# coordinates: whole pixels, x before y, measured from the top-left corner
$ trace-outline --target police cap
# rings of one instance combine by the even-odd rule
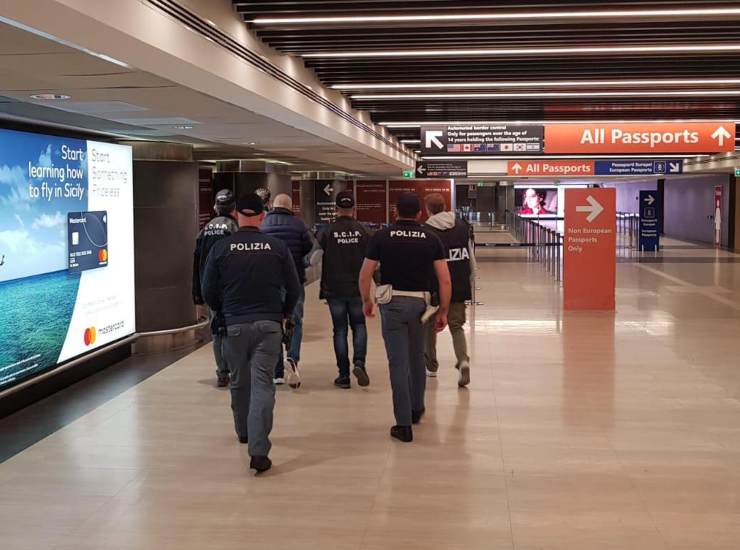
[[[239,197],[237,208],[240,214],[250,217],[260,215],[264,210],[264,205],[262,200],[256,193],[247,193]]]
[[[229,209],[233,209],[235,203],[235,199],[233,194],[231,190],[227,189],[222,189],[216,193],[215,200],[215,206]]]

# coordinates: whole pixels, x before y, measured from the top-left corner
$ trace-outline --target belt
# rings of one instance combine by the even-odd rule
[[[393,298],[398,296],[403,297],[407,297],[418,298],[428,302],[430,298],[430,293],[422,291],[401,291],[393,289]]]

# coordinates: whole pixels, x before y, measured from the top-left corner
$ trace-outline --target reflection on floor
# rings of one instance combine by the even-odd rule
[[[410,446],[391,441],[386,433],[392,421],[388,380],[377,319],[371,322],[370,389],[335,390],[327,310],[317,301],[315,284],[309,291],[303,366],[304,388],[279,391],[274,439],[274,471],[257,479],[247,472],[248,457],[232,433],[227,393],[214,388],[209,349],[200,349],[0,465],[0,524],[3,549],[105,550],[110,549],[486,549],[614,549],[737,550],[740,539],[740,337],[740,264],[726,262],[619,263],[617,313],[562,313],[559,290],[540,264],[520,262],[525,250],[482,250],[499,261],[480,263],[479,305],[472,315],[473,383],[468,391],[456,388],[449,337],[440,338],[443,369],[428,386],[428,413]],[[692,248],[670,248],[664,258],[738,258],[727,253]]]

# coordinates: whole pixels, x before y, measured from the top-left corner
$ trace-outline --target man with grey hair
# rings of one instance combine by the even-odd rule
[[[288,194],[279,194],[273,198],[272,209],[267,214],[261,228],[262,233],[279,239],[285,243],[290,251],[301,283],[301,294],[289,321],[294,328],[290,342],[286,360],[280,359],[276,368],[274,381],[277,386],[286,382],[286,378],[290,387],[296,389],[301,386],[300,373],[298,367],[300,359],[300,350],[302,339],[302,326],[304,309],[305,293],[303,286],[306,281],[304,258],[313,248],[313,241],[304,223],[294,215],[292,200]]]

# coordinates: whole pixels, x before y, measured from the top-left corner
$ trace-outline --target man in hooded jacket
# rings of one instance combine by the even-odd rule
[[[426,196],[425,204],[429,218],[425,224],[442,240],[448,255],[447,261],[452,281],[452,296],[448,317],[448,324],[452,337],[457,362],[455,367],[459,372],[458,385],[463,388],[470,383],[470,361],[464,329],[466,321],[466,302],[472,299],[473,248],[470,236],[470,226],[455,216],[454,212],[446,211],[444,198],[438,193]],[[425,353],[427,376],[436,377],[438,369],[436,350],[436,333],[433,329],[434,323],[426,324]]]

